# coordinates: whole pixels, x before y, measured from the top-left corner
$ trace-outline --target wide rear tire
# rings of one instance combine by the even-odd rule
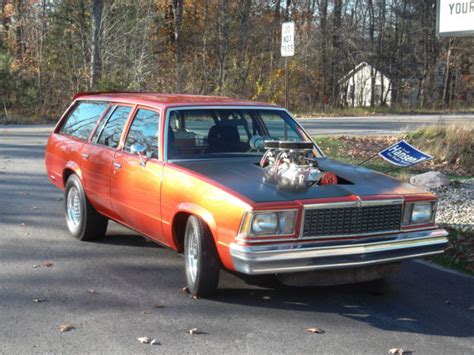
[[[104,236],[105,235],[108,223],[108,219],[96,211],[94,207],[91,205],[86,196],[80,180],[78,176],[74,174],[68,178],[65,187],[64,196],[66,221],[69,232],[77,239],[83,241],[88,241],[95,240]]]
[[[220,264],[217,252],[212,235],[209,230],[208,226],[199,218],[195,216],[190,216],[187,221],[185,233],[184,250],[186,265],[186,277],[188,290],[193,296],[202,297],[207,297],[215,294],[218,285],[220,268]]]

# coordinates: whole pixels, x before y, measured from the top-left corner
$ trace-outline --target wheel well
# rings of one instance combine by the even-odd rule
[[[173,221],[173,228],[172,226],[173,233],[178,249],[179,252],[182,252],[184,249],[184,241],[186,225],[187,220],[191,214],[186,212],[178,212]]]
[[[75,173],[72,169],[66,168],[63,172],[62,176],[63,180],[63,186],[65,186],[68,179],[71,175]]]

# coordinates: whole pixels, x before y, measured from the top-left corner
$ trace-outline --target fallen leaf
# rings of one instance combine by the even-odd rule
[[[182,292],[187,293],[189,293],[190,292],[188,287],[183,287],[182,290]]]
[[[39,268],[42,266],[40,265],[34,265],[33,268]]]
[[[44,298],[39,298],[37,299],[33,299],[33,302],[38,303],[44,302],[47,300]]]
[[[199,328],[193,328],[189,330],[188,333],[192,335],[197,335],[202,334],[204,333],[199,330],[197,329]]]
[[[388,354],[391,355],[409,355],[413,353],[415,351],[411,350],[405,350],[401,348],[393,348],[388,351]]]
[[[147,315],[151,314],[151,312],[149,311],[143,311],[142,314]]]
[[[96,294],[96,295],[100,293],[98,292],[94,289],[90,289],[86,291],[91,294]]]
[[[151,339],[147,337],[141,337],[137,338],[138,341],[143,344],[147,344],[150,343]]]
[[[193,295],[190,297],[196,300],[200,299],[200,297],[195,295]]]
[[[150,344],[153,345],[161,345],[161,343],[155,339],[154,339],[152,340],[151,340]]]
[[[49,268],[50,267],[54,266],[54,264],[50,262],[47,262],[45,263],[41,266]]]
[[[322,334],[326,332],[320,328],[307,328],[305,331],[309,333],[318,334]]]
[[[158,304],[156,304],[152,307],[157,309],[161,308],[164,308],[164,305]]]
[[[71,330],[76,329],[72,324],[67,323],[62,325],[61,325],[59,329],[60,329],[60,332],[67,332]]]

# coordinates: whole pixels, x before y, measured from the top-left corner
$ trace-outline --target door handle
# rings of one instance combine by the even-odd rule
[[[122,165],[119,163],[114,162],[114,166],[117,170],[118,169],[122,168]]]
[[[82,155],[83,159],[87,160],[89,158],[89,154],[84,153],[80,154]]]

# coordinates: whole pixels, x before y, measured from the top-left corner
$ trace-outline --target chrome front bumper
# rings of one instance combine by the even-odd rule
[[[443,229],[427,230],[386,235],[362,241],[356,240],[335,245],[334,242],[320,242],[292,243],[265,245],[241,245],[233,243],[229,247],[235,269],[239,272],[251,275],[281,273],[304,271],[358,267],[377,264],[390,263],[443,253],[448,241],[446,237],[448,233]]]

